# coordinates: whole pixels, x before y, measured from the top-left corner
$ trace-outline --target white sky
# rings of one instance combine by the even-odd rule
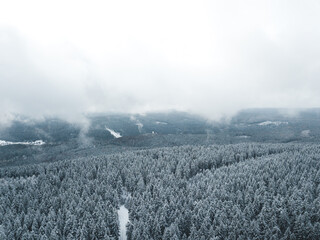
[[[0,0],[0,110],[0,122],[4,122],[15,113],[35,116],[56,115],[76,120],[81,113],[113,111],[120,112],[138,112],[174,109],[194,112],[213,118],[230,115],[243,108],[258,107],[319,107],[320,99],[320,1],[314,0],[300,1],[294,0],[238,1],[234,0],[216,1],[174,1],[118,1],[68,1],[33,1]]]

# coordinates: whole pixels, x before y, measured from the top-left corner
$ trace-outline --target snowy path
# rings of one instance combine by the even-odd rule
[[[44,145],[45,143],[44,141],[40,140],[33,141],[19,142],[12,142],[8,141],[0,140],[0,146],[15,145],[33,145],[37,146]]]
[[[122,205],[118,211],[118,216],[120,225],[119,229],[120,233],[120,240],[127,240],[126,231],[126,226],[129,221],[129,213],[127,208],[123,205]]]
[[[116,132],[113,130],[109,128],[105,127],[107,131],[109,131],[111,135],[115,137],[115,138],[119,138],[122,137],[120,133]]]

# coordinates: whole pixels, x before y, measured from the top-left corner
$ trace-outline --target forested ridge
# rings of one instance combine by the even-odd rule
[[[124,203],[129,210],[130,223],[126,226],[128,239],[320,239],[320,145],[312,144],[268,144],[244,143],[231,145],[185,146],[132,151],[115,154],[61,161],[48,164],[40,164],[0,169],[0,239],[119,239],[119,228],[117,209]]]

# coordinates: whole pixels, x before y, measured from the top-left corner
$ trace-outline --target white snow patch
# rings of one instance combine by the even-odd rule
[[[155,123],[159,125],[167,125],[169,123],[157,121]]]
[[[127,208],[123,205],[122,205],[118,211],[118,217],[120,226],[119,227],[120,236],[120,240],[127,240],[126,230],[126,226],[129,221],[129,212]]]
[[[122,137],[120,133],[116,132],[113,130],[109,128],[105,127],[107,131],[109,131],[111,135],[115,137],[115,138],[119,138]]]
[[[242,135],[240,136],[236,136],[239,138],[246,139],[251,137],[246,135]]]
[[[0,140],[0,146],[15,145],[33,145],[37,146],[44,145],[45,143],[44,141],[40,140],[32,141],[18,142],[14,142],[2,140]]]
[[[43,145],[46,143],[44,141],[40,140],[35,140],[37,141],[31,143],[34,145]]]
[[[310,130],[304,130],[302,131],[301,132],[301,136],[304,137],[309,137],[310,135]]]
[[[260,126],[265,126],[272,125],[279,126],[283,124],[283,125],[287,125],[288,123],[289,122],[274,121],[265,121],[258,124]]]

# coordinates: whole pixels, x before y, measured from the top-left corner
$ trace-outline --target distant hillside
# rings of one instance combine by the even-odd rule
[[[10,127],[0,129],[0,143],[12,143],[15,145],[0,144],[0,166],[27,163],[62,160],[67,155],[71,157],[80,156],[85,153],[90,154],[94,152],[116,152],[128,148],[136,149],[171,146],[192,145],[227,144],[246,142],[267,142],[274,143],[297,142],[320,142],[320,109],[301,109],[296,112],[284,109],[250,109],[239,112],[229,121],[212,122],[202,117],[183,112],[151,113],[143,115],[135,114],[113,114],[87,115],[90,126],[84,129],[79,125],[73,124],[60,119],[51,118],[40,121],[20,117],[20,120],[13,121]],[[30,144],[20,144],[41,141],[45,144],[40,145]]]

